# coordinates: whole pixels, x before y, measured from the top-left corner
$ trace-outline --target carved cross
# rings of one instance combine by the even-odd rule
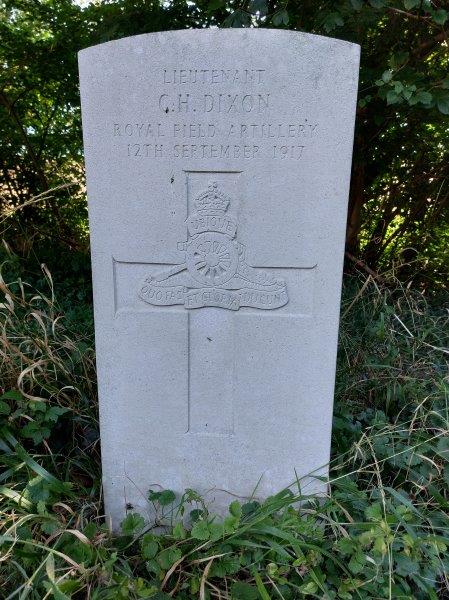
[[[313,270],[316,265],[285,268],[265,265],[261,268],[248,265],[245,260],[245,248],[238,240],[238,223],[233,213],[227,211],[232,202],[216,182],[211,182],[203,192],[195,197],[195,209],[187,217],[187,241],[178,242],[178,250],[185,253],[185,260],[182,264],[157,263],[157,274],[154,263],[145,263],[150,273],[134,293],[144,302],[152,306],[152,310],[164,310],[164,306],[179,305],[179,310],[187,312],[188,360],[188,420],[185,431],[190,434],[232,435],[234,431],[233,417],[235,369],[235,331],[241,319],[259,320],[261,328],[265,318],[281,318],[294,315],[291,311],[279,313],[279,309],[289,306],[289,282],[304,272]],[[310,280],[301,292],[312,294]],[[298,316],[305,316],[299,311]]]

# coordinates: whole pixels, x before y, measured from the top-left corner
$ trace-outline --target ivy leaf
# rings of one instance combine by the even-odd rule
[[[133,535],[139,531],[143,528],[145,523],[143,518],[140,514],[136,513],[129,513],[121,523],[121,530],[124,535]]]
[[[386,83],[390,82],[392,78],[393,75],[391,71],[389,70],[387,70],[383,72],[382,76],[382,80]]]

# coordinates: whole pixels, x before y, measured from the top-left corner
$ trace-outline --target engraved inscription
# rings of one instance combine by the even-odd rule
[[[152,305],[163,306],[179,304],[188,309],[207,307],[219,307],[235,311],[242,307],[250,307],[262,309],[276,309],[288,303],[287,287],[284,280],[266,271],[249,266],[245,261],[245,246],[236,240],[237,222],[235,217],[227,212],[230,206],[231,199],[219,189],[217,183],[211,183],[206,191],[200,194],[195,201],[195,212],[187,218],[187,240],[178,243],[178,249],[185,252],[185,262],[155,276],[148,276],[139,291],[139,298]]]
[[[151,90],[148,100],[152,108],[152,118],[145,123],[129,114],[123,122],[118,120],[109,124],[115,148],[131,160],[231,160],[255,161],[270,159],[277,161],[302,161],[307,154],[308,146],[314,146],[316,138],[322,134],[318,124],[309,116],[307,105],[303,102],[300,88],[296,91],[297,99],[289,104],[294,107],[288,119],[272,120],[276,106],[283,100],[272,95],[269,86],[272,74],[261,68],[214,68],[206,69],[181,67],[173,69],[160,69],[160,89]]]

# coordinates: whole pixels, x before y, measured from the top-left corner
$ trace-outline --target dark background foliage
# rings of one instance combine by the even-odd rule
[[[359,43],[362,48],[359,95],[347,233],[347,253],[376,271],[400,264],[405,276],[419,275],[421,286],[444,282],[449,264],[449,190],[448,171],[449,139],[448,3],[441,0],[343,0],[332,1],[224,0],[171,1],[141,0],[108,0],[92,3],[76,3],[72,0],[3,0],[0,4],[0,127],[2,143],[0,149],[0,189],[6,239],[21,256],[37,251],[41,259],[56,244],[85,253],[88,244],[77,70],[77,50],[88,46],[129,35],[162,30],[212,26],[285,28],[333,36]],[[72,184],[35,199],[37,195],[67,183]]]

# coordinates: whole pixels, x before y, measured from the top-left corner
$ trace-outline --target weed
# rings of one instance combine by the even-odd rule
[[[17,278],[0,280],[3,303],[0,308],[0,353],[3,393],[0,399],[1,434],[0,443],[1,546],[0,573],[4,598],[113,600],[147,598],[259,600],[308,598],[342,599],[438,599],[448,594],[449,496],[449,423],[447,365],[448,314],[439,305],[429,303],[421,293],[403,288],[396,280],[380,283],[374,278],[346,277],[344,289],[333,438],[328,495],[320,498],[309,496],[297,484],[262,502],[231,503],[225,519],[216,518],[193,489],[179,497],[169,490],[148,490],[148,498],[155,508],[155,523],[146,523],[131,507],[118,536],[112,536],[102,517],[94,361],[91,330],[86,327],[90,307],[80,308],[83,326],[78,328],[75,312],[68,319],[54,296],[51,276],[44,266],[43,275],[48,291],[44,295]]]

